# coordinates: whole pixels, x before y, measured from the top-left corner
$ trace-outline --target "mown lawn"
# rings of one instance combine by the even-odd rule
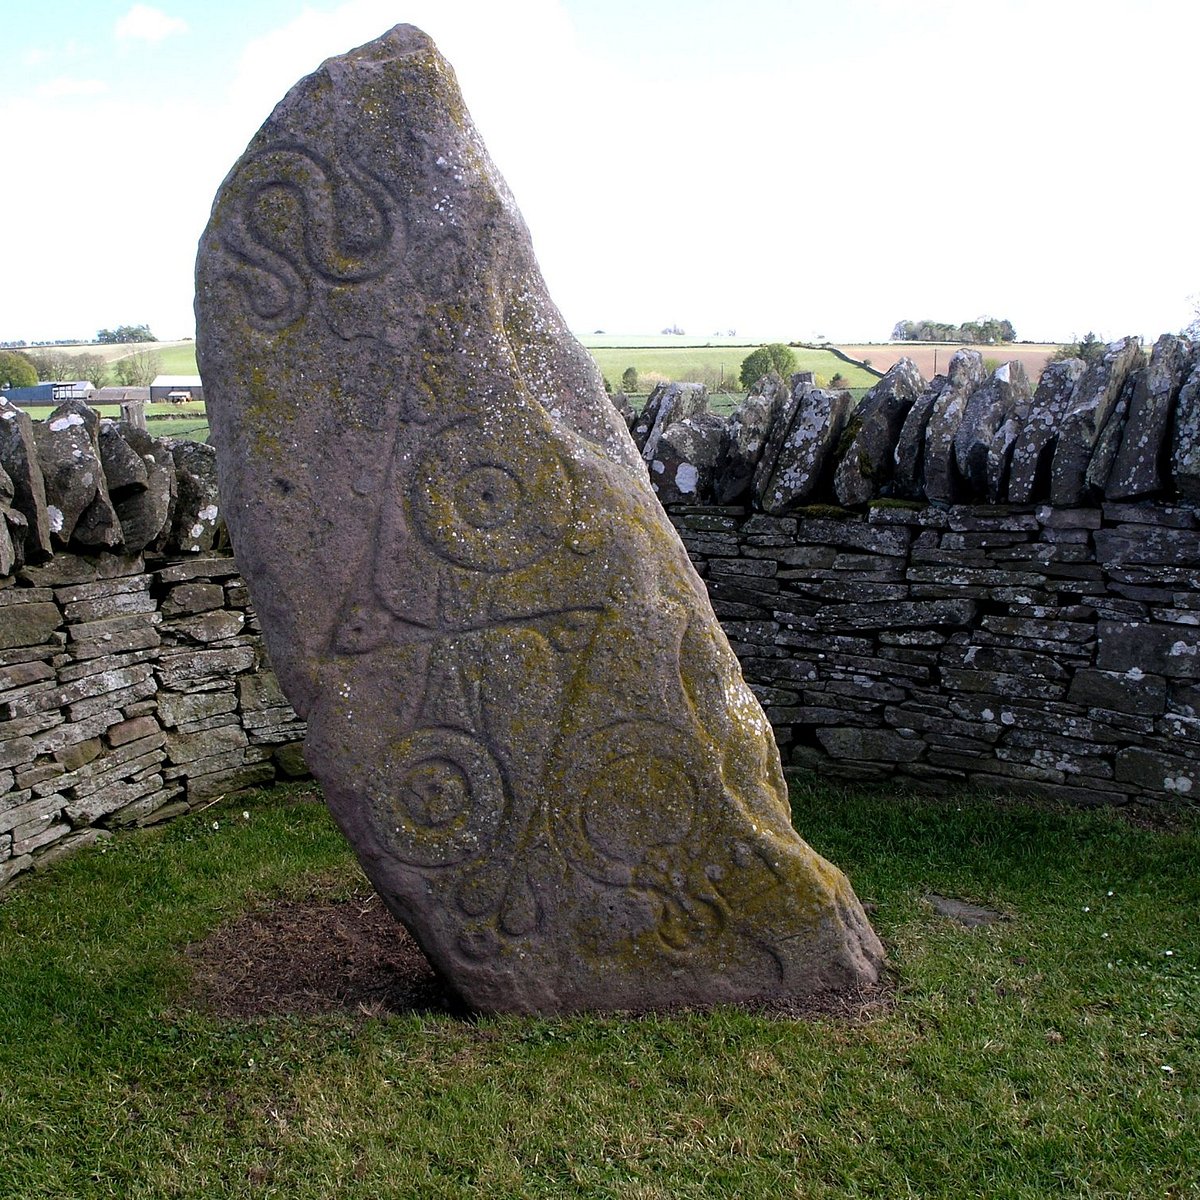
[[[895,973],[894,1001],[855,1020],[831,1017],[798,1021],[734,1010],[654,1016],[466,1019],[441,1013],[355,1013],[234,1020],[193,1006],[184,947],[251,908],[320,885],[348,897],[361,881],[323,808],[294,788],[242,797],[156,831],[128,834],[54,866],[0,898],[0,1197],[610,1197],[675,1200],[691,1197],[1191,1197],[1200,1194],[1200,833],[1195,819],[1173,834],[1139,829],[1109,814],[1055,812],[967,797],[947,801],[796,785],[796,823],[814,845],[848,870],[888,947]],[[936,914],[923,898],[930,890],[996,907],[1010,919],[970,930]]]

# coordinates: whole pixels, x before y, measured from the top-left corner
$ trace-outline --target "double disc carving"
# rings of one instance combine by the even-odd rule
[[[500,768],[485,744],[461,729],[435,728],[416,729],[393,746],[375,773],[375,799],[389,844],[400,860],[421,868],[446,866],[470,859],[489,847],[505,814],[505,791]]]
[[[601,729],[565,748],[569,758],[563,770],[560,795],[573,799],[573,805],[556,825],[556,836],[564,855],[587,874],[601,882],[625,885],[638,879],[659,850],[682,843],[691,835],[703,781],[690,741],[676,728],[652,721],[628,721]]]
[[[509,572],[533,564],[559,546],[571,517],[572,480],[560,456],[544,437],[534,438],[524,422],[492,416],[485,420],[468,419],[449,426],[432,439],[430,449],[417,466],[410,494],[411,508],[417,529],[434,552],[458,566],[493,573]]]

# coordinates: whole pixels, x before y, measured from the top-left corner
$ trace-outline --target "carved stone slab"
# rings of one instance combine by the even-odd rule
[[[539,276],[524,223],[465,111],[451,70],[422,32],[403,25],[303,78],[277,107],[222,185],[200,247],[197,270],[198,346],[231,535],[285,693],[308,724],[307,758],[372,882],[466,1004],[479,1010],[623,1009],[795,995],[874,980],[883,952],[845,878],[794,833],[771,731],[711,611],[703,587],[649,488],[646,468],[586,352],[570,337]]]

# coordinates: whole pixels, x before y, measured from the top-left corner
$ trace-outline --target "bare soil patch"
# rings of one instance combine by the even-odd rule
[[[415,941],[385,908],[378,895],[364,888],[344,897],[313,896],[277,900],[224,924],[186,951],[192,966],[190,1005],[217,1015],[239,1018],[285,1015],[305,1016],[342,1010],[378,1016],[387,1013],[454,1009],[454,1004]]]
[[[274,900],[223,925],[185,951],[193,970],[185,1005],[218,1016],[242,1020],[287,1015],[300,1017],[345,1011],[368,1017],[436,1011],[467,1015],[436,975],[414,939],[389,913],[378,896],[364,886],[348,896],[333,897],[316,891],[304,897]],[[892,1007],[895,987],[890,980],[871,987],[763,1004],[740,1005],[745,1010],[782,1019],[832,1018],[853,1022],[871,1020]]]

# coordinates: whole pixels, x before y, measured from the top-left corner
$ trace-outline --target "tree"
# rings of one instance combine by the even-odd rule
[[[1050,361],[1055,362],[1070,359],[1081,359],[1086,362],[1096,361],[1103,357],[1107,344],[1090,330],[1084,337],[1075,342],[1063,345],[1051,356]]]
[[[145,323],[141,325],[125,325],[119,326],[115,329],[100,329],[97,334],[96,341],[102,344],[119,344],[145,342],[153,342],[158,340]]]
[[[773,370],[785,379],[795,370],[796,360],[794,352],[786,345],[778,343],[761,346],[745,358],[740,367],[739,378],[743,387],[749,389],[761,378]]]
[[[0,387],[13,388],[34,386],[39,382],[38,371],[29,356],[16,351],[0,351]]]
[[[109,371],[109,365],[99,353],[84,353],[73,356],[74,379],[85,379],[93,383],[97,388],[105,386]]]
[[[957,325],[925,319],[920,321],[903,320],[896,323],[891,333],[891,340],[916,341],[962,342],[969,344],[995,344],[1016,341],[1016,333],[1011,321],[986,316]]]
[[[112,365],[112,370],[116,383],[120,386],[130,387],[137,386],[145,387],[150,385],[155,377],[161,372],[161,357],[157,352],[139,351],[116,360]]]
[[[627,393],[636,393],[638,389],[638,372],[635,366],[629,366],[624,371],[621,378],[622,390]]]
[[[74,355],[57,348],[50,348],[29,353],[29,356],[34,365],[39,379],[43,381],[64,381],[77,379]]]

